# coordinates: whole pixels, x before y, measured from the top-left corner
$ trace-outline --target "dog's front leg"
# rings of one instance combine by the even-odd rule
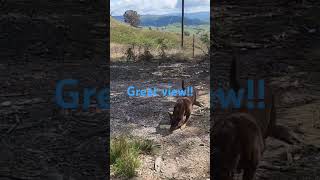
[[[186,117],[184,121],[182,127],[181,125],[181,129],[184,129],[186,126],[186,124],[190,117],[190,113],[186,113]]]
[[[181,127],[181,129],[184,129],[186,126],[186,124],[183,124]]]

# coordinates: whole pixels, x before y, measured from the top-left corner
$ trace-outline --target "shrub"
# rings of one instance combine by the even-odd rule
[[[170,45],[168,40],[164,38],[161,38],[157,39],[158,48],[160,48],[160,54],[161,58],[166,58],[166,55],[165,50],[166,50],[168,49]]]
[[[201,35],[200,40],[204,46],[204,48],[200,47],[196,47],[203,51],[203,54],[204,52],[205,56],[208,56],[209,55],[210,47],[210,37],[208,33],[205,33]]]
[[[135,61],[136,57],[133,50],[133,47],[129,47],[126,52],[126,54],[125,52],[126,56],[127,62],[130,61]]]
[[[144,50],[143,55],[142,53],[139,57],[139,60],[144,61],[151,61],[154,57],[150,52],[148,49],[148,48]]]

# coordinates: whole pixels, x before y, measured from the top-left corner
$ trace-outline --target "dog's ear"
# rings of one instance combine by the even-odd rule
[[[171,121],[172,119],[173,112],[172,114],[172,112],[168,112],[170,119]]]

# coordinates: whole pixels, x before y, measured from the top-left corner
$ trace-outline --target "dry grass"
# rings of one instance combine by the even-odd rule
[[[184,47],[182,50],[180,47],[181,41],[181,37],[179,33],[169,32],[165,32],[154,30],[145,29],[132,27],[124,23],[119,22],[111,18],[110,24],[111,30],[111,43],[110,47],[111,57],[112,60],[126,60],[126,52],[134,43],[134,48],[133,50],[136,56],[138,56],[143,53],[145,48],[148,48],[151,54],[155,57],[159,56],[161,51],[159,41],[159,39],[165,39],[167,48],[165,52],[167,56],[176,56],[188,58],[192,57],[193,44],[193,40],[192,36],[185,36],[184,41]],[[205,48],[199,37],[195,37],[195,56],[205,55],[201,49],[205,49]]]
[[[126,60],[126,54],[125,54],[128,48],[132,46],[128,45],[121,44],[111,43],[110,46],[110,52],[111,60],[114,61],[122,60]],[[192,49],[190,48],[183,49],[179,48],[172,48],[165,51],[168,57],[169,56],[175,56],[188,59],[192,58]],[[153,56],[158,57],[160,53],[160,50],[158,49],[151,49],[150,51]],[[134,51],[135,55],[138,55],[143,53],[144,52],[144,48],[140,48],[140,53],[138,47],[135,47],[133,51]],[[204,53],[201,49],[195,48],[195,56],[202,56],[205,54]]]
[[[111,172],[117,176],[119,176],[125,178],[129,178],[134,177],[136,173],[136,169],[140,166],[139,154],[151,154],[154,152],[154,148],[153,141],[149,140],[133,139],[123,136],[119,137],[111,140],[110,158],[111,168]]]

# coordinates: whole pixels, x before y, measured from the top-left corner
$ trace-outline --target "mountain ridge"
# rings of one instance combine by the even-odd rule
[[[182,16],[177,13],[173,13],[175,14],[155,15],[142,15],[140,16],[141,20],[140,26],[153,26],[157,27],[166,26],[171,25],[169,24],[181,23],[181,17]],[[197,13],[186,13],[185,16],[185,25],[199,25],[208,24],[210,21],[210,12],[201,12]],[[111,16],[115,19],[119,21],[124,22],[124,20],[123,16]]]

